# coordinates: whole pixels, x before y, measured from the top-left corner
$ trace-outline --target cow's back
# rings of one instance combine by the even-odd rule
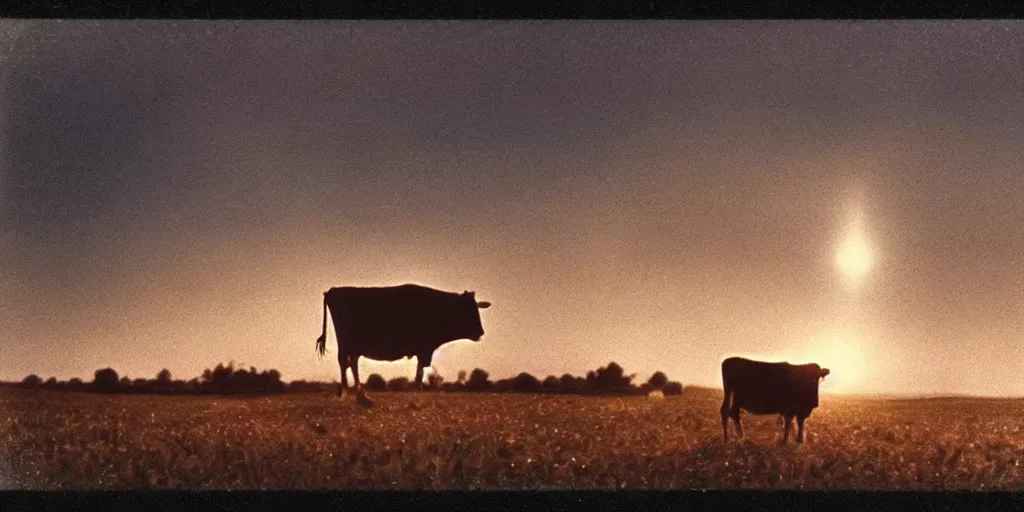
[[[340,287],[330,289],[327,294],[327,302],[335,321],[348,334],[347,342],[364,351],[368,357],[395,358],[414,355],[415,347],[410,345],[417,341],[430,338],[444,315],[445,297],[451,294],[416,285],[404,285],[392,287]]]
[[[791,412],[817,406],[817,386],[810,387],[801,377],[802,365],[792,365],[788,363],[770,363],[734,357],[723,361],[722,367],[724,387],[733,393],[732,401],[738,406],[754,414],[770,414]]]

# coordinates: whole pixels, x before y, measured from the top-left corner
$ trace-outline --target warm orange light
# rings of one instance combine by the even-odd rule
[[[838,248],[836,255],[836,264],[843,273],[852,278],[860,278],[866,275],[870,270],[874,261],[874,253],[862,231],[859,227],[854,227],[849,232]]]
[[[806,360],[801,362],[816,363],[823,367],[830,369],[830,373],[822,384],[821,390],[841,393],[854,392],[864,384],[869,370],[861,345],[856,338],[843,332],[813,338],[809,341],[805,352],[807,356]]]

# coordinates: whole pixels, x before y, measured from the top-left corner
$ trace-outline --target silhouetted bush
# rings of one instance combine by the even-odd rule
[[[192,392],[189,385],[186,381],[178,379],[179,380],[172,380],[169,385],[166,391],[162,391],[158,389],[158,391],[170,393],[175,394],[184,394]]]
[[[162,369],[157,375],[155,381],[150,386],[155,392],[164,393],[172,392],[172,377],[170,371],[166,369]]]
[[[137,378],[132,381],[131,386],[131,391],[134,393],[139,393],[143,394],[155,392],[155,382],[142,378]]]
[[[199,386],[203,393],[227,394],[238,393],[280,393],[289,390],[297,390],[295,385],[287,386],[281,380],[281,373],[275,369],[260,371],[251,366],[248,370],[240,368],[236,370],[233,362],[229,362],[227,366],[220,362],[213,370],[204,370]]]
[[[297,380],[288,384],[287,389],[288,392],[314,392],[325,391],[327,387],[332,386],[327,383],[310,382],[303,380]],[[335,390],[336,386],[334,386]]]
[[[484,370],[477,368],[472,371],[469,377],[469,379],[466,385],[466,389],[470,391],[486,391],[492,389],[492,384],[489,380],[489,373]]]
[[[261,383],[266,386],[268,392],[273,393],[281,393],[285,391],[285,385],[281,378],[282,376],[280,372],[275,369],[272,369],[261,372]]]
[[[24,378],[18,386],[25,389],[34,389],[39,387],[43,384],[43,380],[38,375],[32,374]]]
[[[388,387],[387,381],[379,374],[375,373],[370,375],[367,379],[365,383],[366,388],[373,391],[385,391]]]
[[[597,370],[594,378],[592,381],[594,390],[600,393],[621,393],[634,391],[631,381],[634,375],[626,376],[622,367],[615,362],[611,362],[606,367],[602,367]]]
[[[232,361],[226,366],[219,362],[213,370],[204,370],[202,378],[202,387],[203,391],[215,393],[230,393],[232,390],[232,377],[235,372]]]
[[[108,393],[117,391],[119,384],[119,377],[116,371],[111,368],[104,368],[106,369],[97,370],[94,374],[94,380],[92,384],[93,391]]]
[[[387,386],[388,390],[397,391],[401,391],[409,389],[411,382],[409,378],[405,377],[397,377],[389,380]]]
[[[82,379],[76,377],[72,378],[67,382],[66,389],[70,391],[82,391],[86,389],[86,387]]]
[[[468,376],[467,372],[464,370],[460,370],[457,375],[457,383],[463,385],[466,383]]]
[[[513,380],[511,384],[514,391],[522,393],[538,393],[541,389],[541,382],[531,374],[523,372],[516,376]]]
[[[491,387],[491,391],[499,393],[513,392],[514,383],[514,379],[509,378],[494,381]]]
[[[41,386],[43,389],[54,390],[58,389],[59,385],[56,377],[50,377],[43,382]]]
[[[240,392],[248,390],[253,386],[250,377],[250,373],[243,369],[236,369],[231,375],[229,382],[230,382],[229,389],[235,392]]]
[[[663,389],[668,382],[668,376],[663,372],[657,371],[649,378],[648,383],[652,389]]]
[[[439,374],[433,371],[427,378],[427,384],[425,389],[432,390],[441,390],[444,381],[444,377]]]
[[[665,396],[678,396],[682,395],[683,387],[681,383],[676,381],[671,381],[666,384],[662,390]]]
[[[172,376],[170,371],[166,369],[162,369],[156,376],[156,381],[159,383],[170,384],[172,380]]]
[[[586,385],[586,378],[574,376],[570,374],[564,374],[559,380],[559,387],[561,392],[566,393],[582,393]]]
[[[552,375],[545,378],[541,385],[543,391],[551,393],[556,393],[560,391],[561,385],[560,379]]]

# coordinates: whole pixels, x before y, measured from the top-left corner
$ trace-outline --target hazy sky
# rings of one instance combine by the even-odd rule
[[[331,286],[418,283],[450,291],[472,290],[494,306],[480,313],[486,333],[481,343],[456,342],[435,353],[435,367],[446,377],[481,366],[498,379],[519,373],[580,375],[614,360],[643,380],[657,369],[687,384],[721,386],[720,361],[731,354],[832,367],[823,389],[838,392],[1024,394],[1024,22],[761,22],[462,22],[44,21],[2,20],[0,32],[0,380],[19,380],[28,374],[91,379],[95,369],[110,366],[132,377],[153,377],[162,367],[185,379],[227,360],[281,371],[286,379],[337,379],[336,344],[330,332],[327,357],[319,361],[313,344],[321,329],[322,293]],[[413,377],[413,363],[377,364],[363,360],[361,371]]]

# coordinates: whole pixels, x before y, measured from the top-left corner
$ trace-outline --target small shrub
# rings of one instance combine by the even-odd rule
[[[665,396],[681,396],[683,391],[683,387],[681,383],[676,381],[668,382],[662,390]]]
[[[516,376],[511,383],[511,387],[513,391],[523,393],[538,393],[541,389],[541,382],[531,374],[523,372]]]
[[[137,378],[132,381],[132,388],[133,392],[138,393],[150,393],[154,392],[155,388],[156,381],[144,379],[145,378]]]
[[[427,384],[426,389],[433,390],[440,390],[442,387],[444,381],[444,377],[439,374],[435,372],[431,372],[427,379]]]
[[[492,390],[500,393],[513,391],[514,383],[514,379],[502,379],[495,381],[491,387]]]
[[[86,387],[82,379],[76,377],[69,380],[67,384],[67,389],[73,391],[83,391]]]
[[[379,374],[375,373],[370,375],[367,379],[365,383],[366,388],[372,391],[385,391],[388,387],[388,382]]]
[[[652,389],[659,390],[664,388],[668,382],[668,378],[666,374],[661,371],[657,371],[649,378],[648,383]]]
[[[489,380],[489,373],[484,370],[478,368],[473,370],[466,385],[466,388],[471,391],[484,391],[491,388],[492,384]]]
[[[581,393],[584,389],[587,383],[586,379],[568,374],[564,374],[560,379],[560,388],[563,393]]]
[[[108,393],[111,392],[116,392],[118,389],[120,380],[116,371],[111,368],[104,368],[106,369],[97,370],[94,374],[94,380],[92,384],[93,391]]]
[[[158,383],[165,384],[170,384],[172,380],[171,372],[166,369],[162,369],[157,375],[156,380]]]
[[[34,389],[40,387],[44,381],[38,375],[32,374],[23,379],[20,384],[20,387],[27,389]]]
[[[397,377],[388,381],[387,388],[393,391],[401,391],[409,389],[411,382],[409,378],[405,377]]]

